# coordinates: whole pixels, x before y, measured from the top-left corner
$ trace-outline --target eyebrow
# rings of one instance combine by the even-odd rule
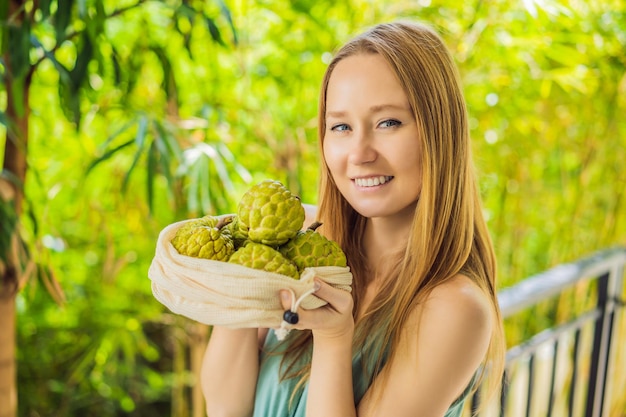
[[[382,111],[389,110],[396,110],[409,111],[410,109],[409,105],[389,104],[383,104],[381,105],[375,105],[370,107],[369,112],[373,114],[378,113]],[[345,117],[348,113],[345,111],[332,111],[326,111],[326,116],[334,117],[338,118]]]

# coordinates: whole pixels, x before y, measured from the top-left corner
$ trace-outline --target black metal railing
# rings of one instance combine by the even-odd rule
[[[618,330],[616,326],[618,314],[624,314],[624,274],[626,262],[626,248],[619,247],[606,250],[572,263],[563,264],[500,291],[499,300],[505,323],[521,313],[532,314],[536,311],[551,311],[549,305],[554,306],[563,294],[570,294],[569,301],[574,300],[577,313],[563,322],[535,332],[516,345],[509,348],[507,353],[505,377],[501,397],[480,408],[480,416],[517,417],[609,417],[610,387],[620,382],[611,380],[611,376],[626,374],[626,350],[617,344]],[[480,402],[480,389],[474,397],[470,408],[475,410]],[[532,321],[541,321],[535,316]],[[626,392],[626,386],[620,390]]]

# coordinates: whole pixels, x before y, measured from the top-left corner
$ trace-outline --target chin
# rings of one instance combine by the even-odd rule
[[[390,215],[390,213],[382,210],[379,208],[371,208],[355,207],[353,206],[354,210],[363,217],[368,218],[386,217]]]
[[[416,209],[417,202],[411,202],[410,204],[394,207],[383,203],[372,205],[352,205],[355,211],[364,217],[369,219],[374,218],[401,219],[406,219],[404,220],[412,219]]]

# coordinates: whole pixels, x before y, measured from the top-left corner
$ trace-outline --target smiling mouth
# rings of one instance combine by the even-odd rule
[[[391,176],[377,176],[379,177],[361,178],[355,178],[354,181],[357,186],[362,187],[372,187],[384,184],[390,181],[395,177]]]

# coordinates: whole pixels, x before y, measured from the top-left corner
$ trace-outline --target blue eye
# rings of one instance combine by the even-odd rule
[[[347,131],[349,130],[349,126],[346,124],[335,124],[337,125],[333,125],[330,129],[332,131]]]
[[[397,120],[393,119],[389,119],[380,123],[379,126],[383,128],[396,127],[401,125],[401,122]]]

